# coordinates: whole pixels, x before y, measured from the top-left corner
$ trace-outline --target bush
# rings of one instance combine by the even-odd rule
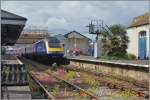
[[[135,60],[136,58],[137,57],[133,54],[127,54],[129,60]]]
[[[106,56],[106,55],[101,57],[102,59],[113,60],[135,60],[136,58],[137,57],[133,54],[129,54],[121,53],[113,53],[111,54],[110,54]]]
[[[128,57],[125,53],[115,52],[113,53],[109,53],[107,57],[110,59],[108,60],[123,60],[128,59]]]

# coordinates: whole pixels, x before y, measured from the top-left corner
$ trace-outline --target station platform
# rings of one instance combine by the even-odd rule
[[[142,80],[147,81],[149,80],[149,60],[114,60],[100,59],[96,59],[92,57],[86,56],[69,56],[71,57],[67,57],[67,58],[70,62],[71,65],[75,65],[76,67],[81,68],[88,70],[94,71],[98,71],[102,72],[106,74],[112,74],[110,75],[120,76],[128,78],[131,78],[135,80],[142,81]]]
[[[13,55],[9,55],[5,54],[6,55],[1,55],[1,63],[4,64],[18,64],[22,65],[22,63],[17,57]]]
[[[31,99],[31,95],[30,91],[29,86],[20,86],[22,87],[18,86],[14,86],[12,87],[8,86],[6,87],[2,87],[2,91],[3,95],[2,93],[3,97],[2,95],[3,99],[29,99],[27,100]]]
[[[1,84],[1,88],[2,92],[1,93],[1,98],[4,99],[31,99],[31,94],[30,92],[28,79],[27,74],[27,70],[25,65],[14,55],[2,55],[1,58],[2,58],[1,63],[1,75],[2,79]]]
[[[141,67],[149,67],[149,60],[109,60],[105,59],[95,58],[91,56],[67,56],[68,59],[74,59],[83,60],[97,62],[111,63],[123,65],[140,66]]]

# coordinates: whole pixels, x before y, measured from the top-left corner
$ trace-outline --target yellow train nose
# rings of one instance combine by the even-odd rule
[[[64,49],[62,48],[49,48],[48,50],[49,52],[60,51],[64,51]]]

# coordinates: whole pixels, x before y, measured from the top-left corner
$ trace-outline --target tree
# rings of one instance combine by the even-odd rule
[[[104,33],[103,35],[102,42],[105,55],[110,56],[124,56],[126,54],[126,50],[128,46],[128,41],[129,43],[128,36],[125,34],[127,34],[125,28],[123,26],[119,25],[115,24],[117,25],[111,25],[109,28],[110,32],[111,30],[112,35],[110,36],[111,35],[107,33],[109,32],[105,30],[103,33]]]

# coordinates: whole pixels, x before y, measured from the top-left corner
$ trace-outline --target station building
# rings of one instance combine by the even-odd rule
[[[15,44],[20,35],[22,31],[25,26],[27,19],[28,18],[23,17],[7,11],[3,10],[1,10],[1,45],[4,46],[9,46],[7,45],[11,46]]]
[[[89,53],[89,50],[88,52],[90,45],[90,43],[92,40],[85,36],[76,31],[72,31],[66,34],[65,35],[66,40],[65,41],[65,51],[70,50],[68,51],[75,49],[80,49],[81,50],[84,55],[85,53],[85,55]]]
[[[145,14],[138,16],[134,18],[131,24],[127,29],[126,32],[127,30],[127,34],[129,38],[129,43],[128,47],[127,52],[133,54],[139,59],[145,59],[149,58],[149,34],[150,36],[149,29],[149,13],[145,13]]]

